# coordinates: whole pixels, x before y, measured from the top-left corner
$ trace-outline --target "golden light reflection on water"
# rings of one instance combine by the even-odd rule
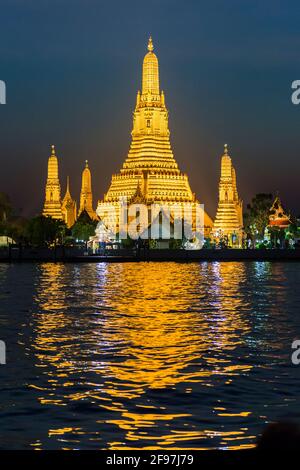
[[[247,273],[244,263],[213,263],[191,264],[161,263],[122,264],[87,264],[81,265],[41,264],[36,289],[36,310],[33,315],[32,347],[35,352],[36,366],[40,371],[41,380],[28,386],[34,390],[41,405],[53,407],[55,415],[61,417],[61,425],[49,428],[48,437],[62,443],[60,447],[80,448],[81,437],[85,435],[85,441],[98,442],[99,448],[126,449],[142,448],[146,449],[175,448],[180,449],[212,447],[212,439],[215,447],[239,448],[253,446],[253,436],[245,425],[252,412],[231,398],[224,399],[224,389],[233,390],[238,377],[251,374],[252,364],[245,358],[235,353],[243,345],[251,331],[251,319],[244,314],[249,308],[246,292]],[[66,408],[82,418],[81,426],[69,425],[64,413]]]

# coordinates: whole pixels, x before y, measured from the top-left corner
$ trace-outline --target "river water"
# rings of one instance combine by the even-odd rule
[[[300,337],[300,263],[240,262],[166,263],[142,263],[54,264],[48,263],[0,264],[0,339],[5,341],[7,349],[7,365],[0,365],[0,449],[232,449],[253,447],[259,434],[268,422],[281,419],[294,419],[300,421],[300,366],[291,364],[292,341]]]

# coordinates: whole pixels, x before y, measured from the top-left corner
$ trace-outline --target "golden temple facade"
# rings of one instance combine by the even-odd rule
[[[105,210],[113,205],[118,210],[120,200],[126,196],[128,204],[140,202],[149,205],[155,203],[165,205],[183,205],[187,203],[192,204],[198,202],[190,187],[187,175],[181,172],[173,154],[170,142],[170,134],[168,122],[168,111],[166,107],[164,91],[160,91],[159,78],[159,66],[157,57],[153,50],[153,44],[150,36],[148,47],[148,51],[144,57],[142,71],[142,91],[137,93],[136,104],[133,117],[132,139],[128,155],[119,173],[112,176],[111,184],[102,201],[98,203],[97,212],[100,218]],[[212,226],[212,220],[205,212],[204,219],[205,228],[209,230]]]
[[[236,173],[232,163],[231,157],[228,154],[227,144],[224,145],[224,153],[221,159],[221,175],[219,185],[219,202],[213,228],[213,235],[217,238],[227,237],[229,246],[235,245],[238,246],[242,246],[243,227],[242,202],[238,195],[236,180]]]
[[[43,210],[43,216],[49,216],[55,219],[62,220],[61,201],[61,189],[59,180],[58,167],[58,159],[55,153],[55,148],[53,144],[51,147],[51,154],[48,160],[48,166],[47,179],[45,191],[45,200]]]
[[[53,144],[51,149],[51,154],[48,160],[48,167],[47,180],[45,190],[45,200],[42,215],[48,217],[64,221],[69,229],[75,224],[77,217],[77,202],[71,197],[70,189],[69,176],[67,179],[67,183],[66,192],[64,197],[61,201],[61,188],[59,180],[59,176],[58,159],[55,153],[55,148]],[[82,173],[82,183],[80,197],[80,207],[78,213],[78,217],[85,211],[92,220],[97,220],[97,215],[93,208],[93,202],[91,178],[91,173],[86,159],[85,167]]]

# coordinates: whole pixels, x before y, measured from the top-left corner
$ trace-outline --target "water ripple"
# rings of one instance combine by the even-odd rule
[[[0,316],[1,336],[8,344],[8,364],[0,369],[2,387],[0,403],[1,433],[0,448],[75,449],[160,449],[247,448],[254,445],[258,434],[266,423],[281,417],[299,416],[299,371],[290,362],[290,345],[300,330],[299,308],[300,295],[295,287],[300,279],[299,263],[223,263],[191,263],[57,264],[0,265]]]

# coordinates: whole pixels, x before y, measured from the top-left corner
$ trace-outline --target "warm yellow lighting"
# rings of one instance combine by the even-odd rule
[[[69,176],[67,179],[67,187],[65,195],[61,205],[61,207],[63,218],[68,228],[72,227],[74,224],[76,220],[77,215],[76,212],[76,201],[72,199],[70,192],[69,183]]]
[[[221,175],[219,185],[219,200],[216,217],[214,223],[213,232],[216,237],[228,236],[229,244],[232,244],[232,236],[236,235],[236,245],[241,247],[242,241],[243,215],[242,214],[242,201],[239,199],[236,182],[236,175],[235,170],[232,164],[231,158],[228,154],[228,147],[226,143],[224,146],[224,153],[221,160]]]
[[[84,211],[87,212],[91,219],[96,219],[97,217],[95,212],[93,208],[92,185],[91,180],[91,172],[88,165],[88,160],[85,160],[85,167],[82,173],[82,183],[80,197],[80,206],[78,216]]]
[[[143,202],[149,205],[154,203],[171,205],[175,204],[196,203],[196,198],[190,187],[187,175],[181,172],[175,159],[171,148],[168,121],[168,111],[165,105],[165,96],[159,85],[159,66],[157,57],[153,50],[153,44],[151,36],[148,45],[148,51],[143,60],[142,83],[142,93],[138,90],[135,109],[133,115],[132,141],[128,155],[119,173],[112,176],[110,188],[98,206],[99,215],[114,204],[117,213],[120,198],[127,197],[128,203],[137,202]],[[212,226],[212,220],[205,212],[204,223],[208,231]],[[118,214],[116,223],[118,227]]]
[[[230,449],[253,445],[252,433],[245,427],[251,412],[244,404],[230,404],[225,400],[209,403],[203,413],[201,402],[203,395],[199,394],[199,408],[194,429],[190,424],[193,419],[190,408],[185,406],[189,401],[191,390],[202,388],[212,395],[218,389],[220,381],[236,381],[239,377],[251,374],[252,364],[248,356],[237,365],[233,351],[250,338],[252,319],[243,313],[243,308],[249,307],[243,290],[247,277],[246,266],[240,263],[175,264],[171,263],[135,263],[100,265],[86,263],[79,268],[43,262],[38,268],[40,272],[35,301],[36,309],[32,316],[32,347],[35,363],[42,377],[38,385],[30,384],[42,406],[63,407],[93,406],[93,419],[84,429],[59,426],[48,429],[49,437],[53,439],[60,435],[76,440],[81,432],[86,438],[90,433],[99,443],[99,448],[103,445],[102,434],[106,426],[117,428],[118,438],[105,444],[112,450],[134,448],[169,448],[188,449],[193,444],[198,450],[207,446],[207,439],[217,436],[229,442]],[[182,403],[174,407],[169,401],[156,399],[165,391],[167,395],[173,390],[180,390]],[[201,422],[209,410],[227,426],[225,431]],[[201,298],[209,299],[210,308],[202,308]],[[232,416],[238,417],[241,424],[237,427],[232,422]],[[80,311],[73,310],[80,299]],[[89,290],[83,284],[88,278]]]
[[[52,218],[62,220],[61,203],[61,191],[58,173],[58,161],[57,157],[55,153],[55,148],[53,144],[51,147],[51,155],[48,160],[48,170],[46,187],[45,192],[45,201],[43,211],[43,215],[52,217]]]

